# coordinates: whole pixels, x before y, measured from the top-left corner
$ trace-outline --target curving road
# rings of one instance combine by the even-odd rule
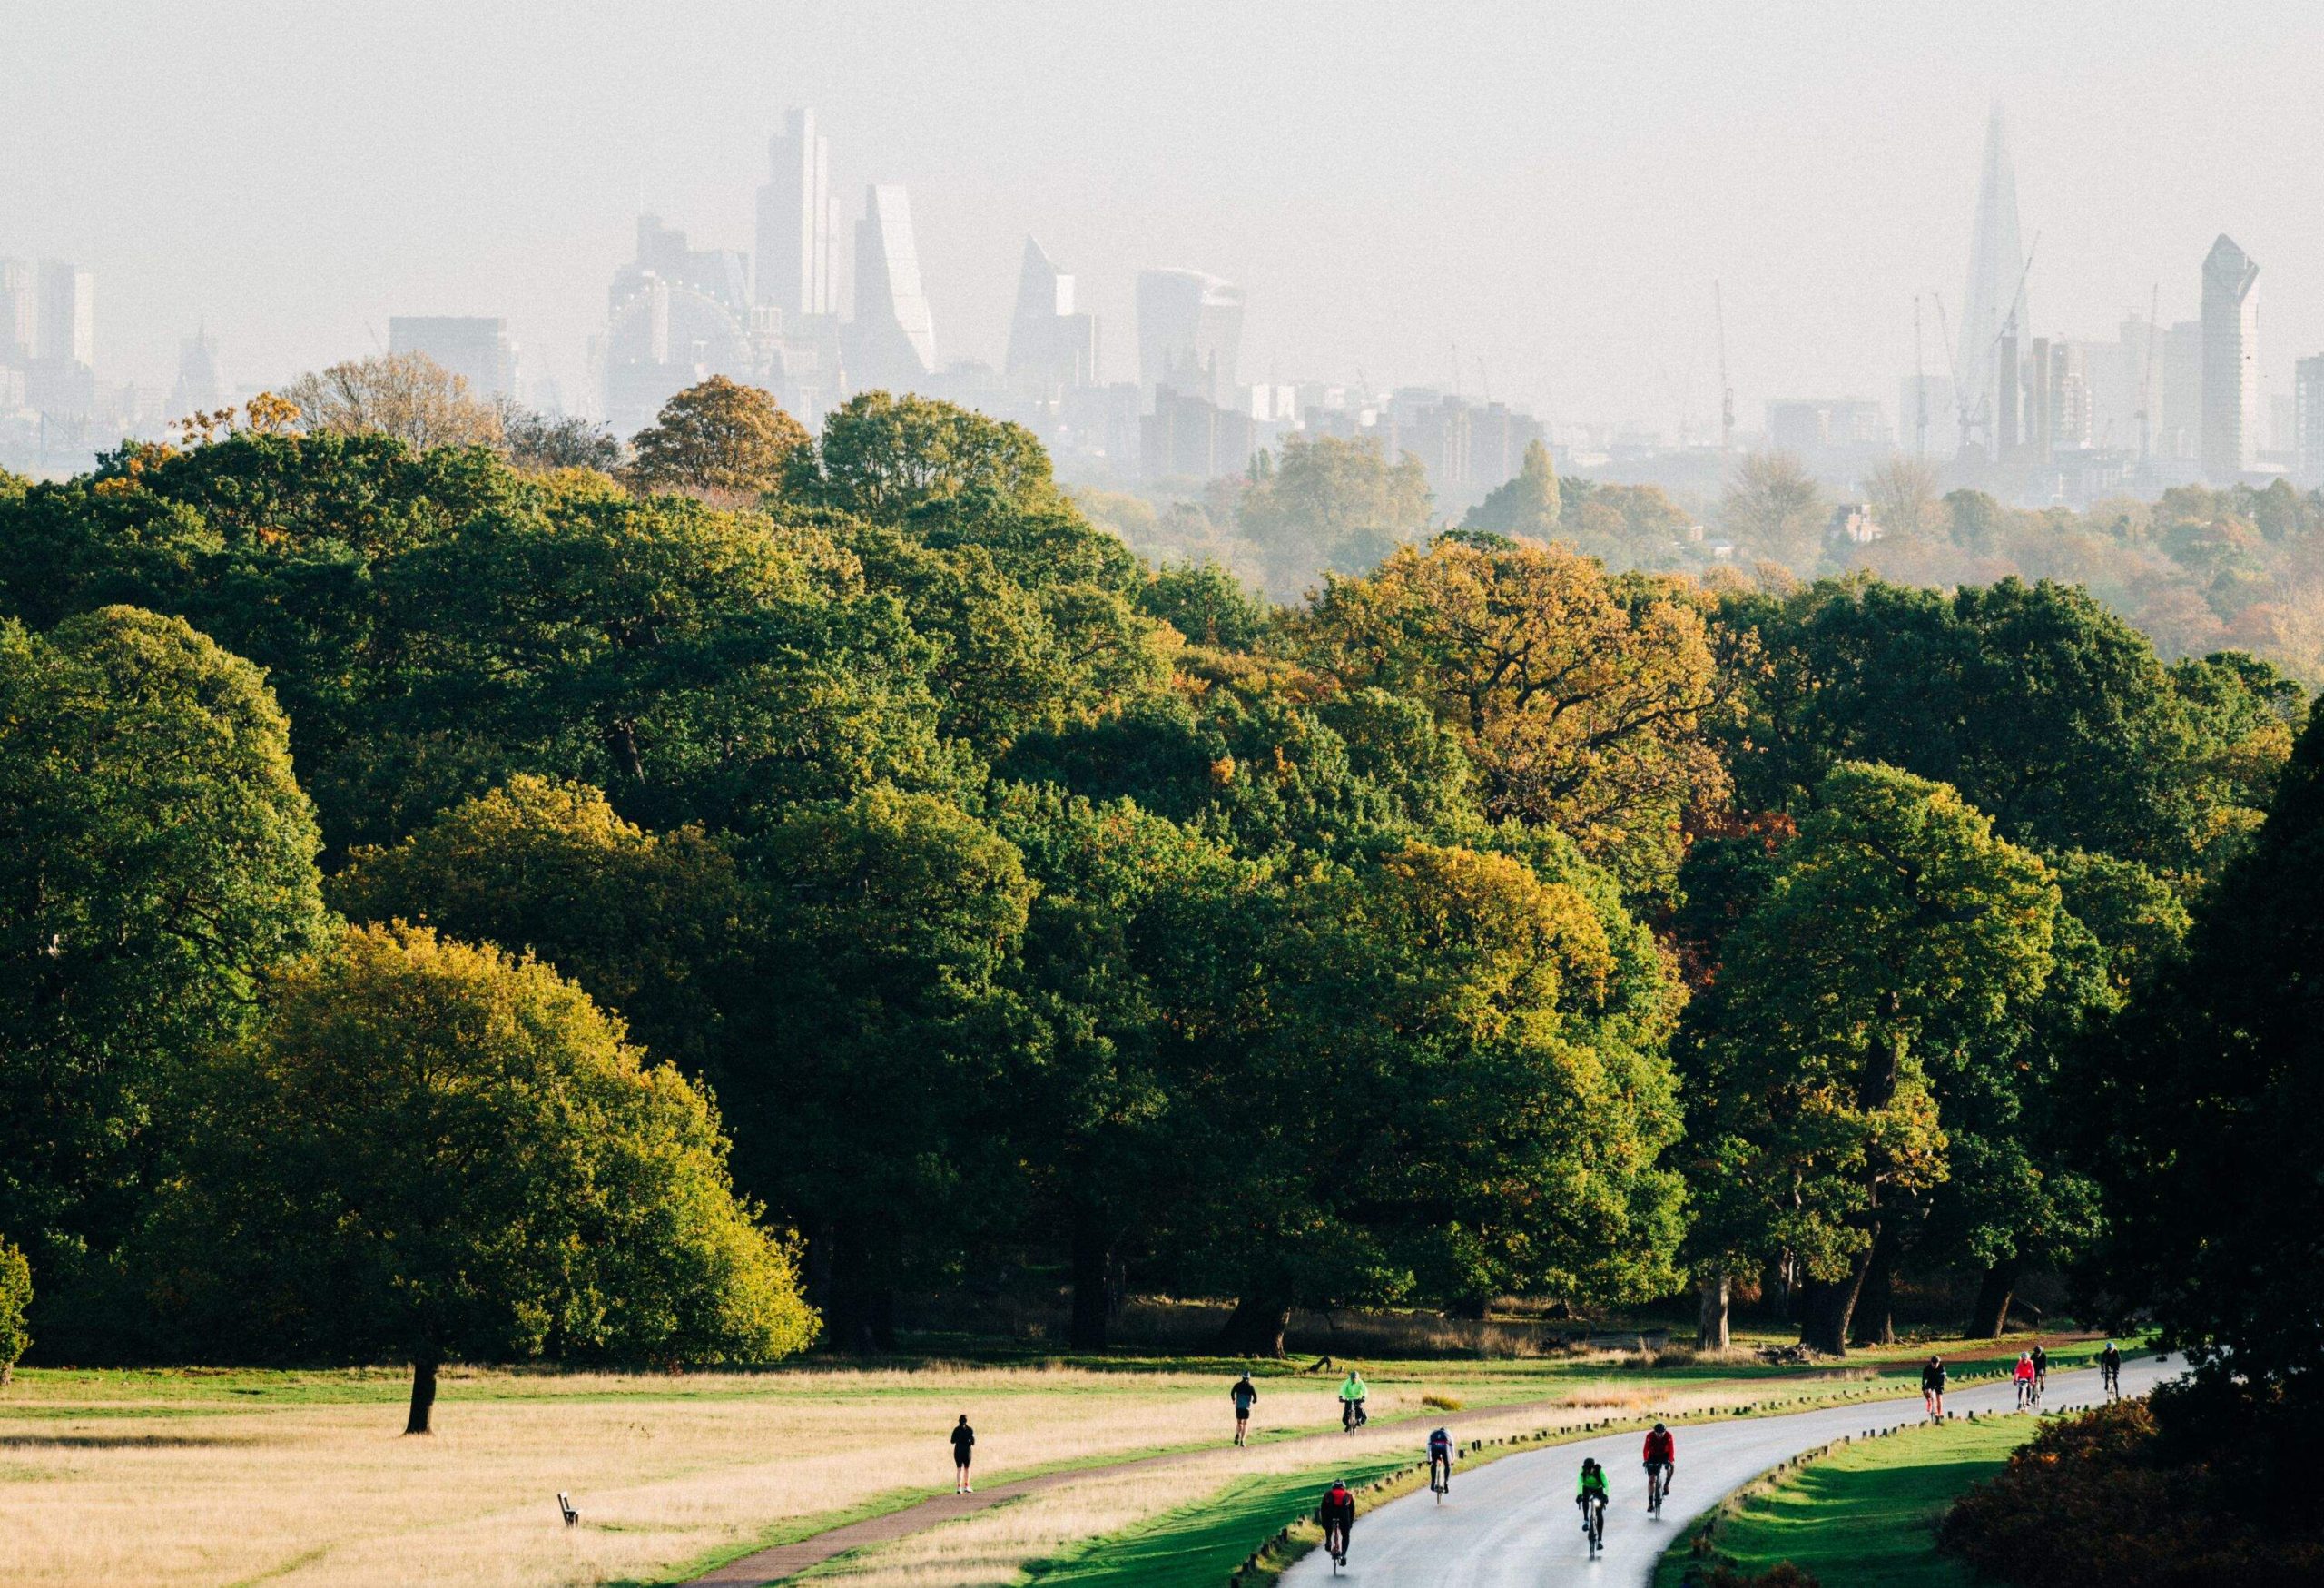
[[[1533,1588],[1569,1583],[1598,1588],[1644,1588],[1661,1553],[1692,1518],[1720,1497],[1788,1457],[1842,1437],[1922,1418],[1922,1402],[1915,1396],[1777,1416],[1677,1425],[1677,1486],[1659,1520],[1647,1515],[1639,1432],[1560,1445],[1455,1474],[1448,1498],[1440,1507],[1426,1489],[1363,1515],[1354,1529],[1349,1563],[1339,1582],[1413,1588]],[[1584,1455],[1594,1455],[1609,1471],[1610,1494],[1603,1553],[1591,1562],[1573,1500],[1576,1473]],[[2093,1402],[2101,1392],[2099,1375],[2094,1369],[2050,1375],[2045,1407],[2053,1410]],[[1947,1394],[1948,1411],[2007,1412],[2014,1401],[2011,1385],[1998,1381]],[[2176,1358],[2144,1356],[2123,1363],[2122,1389],[2138,1396],[2181,1370]],[[1332,1583],[1330,1559],[1316,1550],[1285,1576],[1285,1585]]]

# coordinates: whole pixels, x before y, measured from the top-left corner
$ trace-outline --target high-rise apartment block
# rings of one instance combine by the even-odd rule
[[[848,360],[850,381],[858,389],[884,388],[899,391],[914,389],[938,368],[932,318],[921,284],[908,192],[901,184],[873,184],[867,189],[864,216],[856,225],[855,316],[850,332]]]
[[[1141,384],[1149,395],[1164,388],[1216,404],[1226,402],[1235,385],[1245,302],[1243,289],[1220,279],[1190,270],[1165,269],[1140,271],[1137,291]]]
[[[2260,428],[2260,409],[2257,370],[2257,303],[2254,291],[2259,268],[2232,240],[2221,233],[2206,257],[2202,271],[2201,468],[2206,478],[2216,484],[2230,484],[2254,465]]]
[[[835,207],[831,194],[828,139],[819,132],[812,109],[793,109],[787,113],[783,131],[770,139],[771,177],[758,189],[755,302],[790,316],[834,314],[839,311],[834,251]]]
[[[419,353],[465,380],[470,397],[480,400],[498,398],[515,399],[518,394],[518,350],[504,319],[493,317],[392,316],[389,321],[389,350],[393,353]]]
[[[2324,487],[2324,353],[2297,360],[2295,365],[2293,400],[2293,433],[2294,469],[2300,485],[2310,488]]]

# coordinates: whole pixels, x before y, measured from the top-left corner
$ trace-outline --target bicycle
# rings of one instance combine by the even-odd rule
[[[2119,1366],[2107,1366],[2102,1368],[2102,1383],[2104,1395],[2110,1402],[2122,1399]]]
[[[1590,1495],[1583,1506],[1584,1514],[1583,1528],[1588,1540],[1590,1556],[1594,1558],[1601,1552],[1603,1544],[1604,1518],[1607,1502],[1603,1494]]]
[[[1648,1507],[1650,1515],[1659,1518],[1668,1486],[1667,1470],[1660,1463],[1650,1463],[1646,1465],[1648,1480]]]
[[[1333,1575],[1339,1576],[1345,1564],[1347,1550],[1347,1535],[1345,1530],[1337,1524],[1333,1524],[1325,1529],[1324,1546],[1333,1562]]]
[[[1437,1505],[1443,1504],[1449,1492],[1450,1463],[1433,1459],[1431,1465],[1430,1485]]]
[[[2020,1379],[2015,1381],[2016,1396],[2016,1409],[2021,1412],[2032,1409],[2039,1396],[2032,1379]]]

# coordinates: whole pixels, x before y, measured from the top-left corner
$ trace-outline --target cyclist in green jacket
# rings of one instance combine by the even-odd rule
[[[1339,1397],[1343,1406],[1343,1428],[1351,1433],[1369,1421],[1364,1411],[1364,1402],[1368,1395],[1368,1389],[1359,1372],[1351,1367],[1339,1390]]]
[[[1582,1527],[1585,1534],[1592,1534],[1592,1524],[1601,1515],[1608,1502],[1608,1484],[1604,1468],[1592,1457],[1584,1457],[1578,1479],[1576,1503],[1582,1513]]]

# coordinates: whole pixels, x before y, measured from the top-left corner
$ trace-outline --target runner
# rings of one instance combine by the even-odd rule
[[[1246,1370],[1229,1391],[1236,1415],[1235,1445],[1243,1447],[1246,1443],[1246,1432],[1252,1406],[1258,1396]]]
[[[1926,1414],[1932,1418],[1940,1420],[1945,1416],[1943,1402],[1947,1375],[1940,1356],[1933,1354],[1922,1369],[1921,1379]]]
[[[965,1414],[961,1414],[950,1435],[956,1469],[956,1494],[973,1494],[970,1479],[972,1450],[977,1438]]]

